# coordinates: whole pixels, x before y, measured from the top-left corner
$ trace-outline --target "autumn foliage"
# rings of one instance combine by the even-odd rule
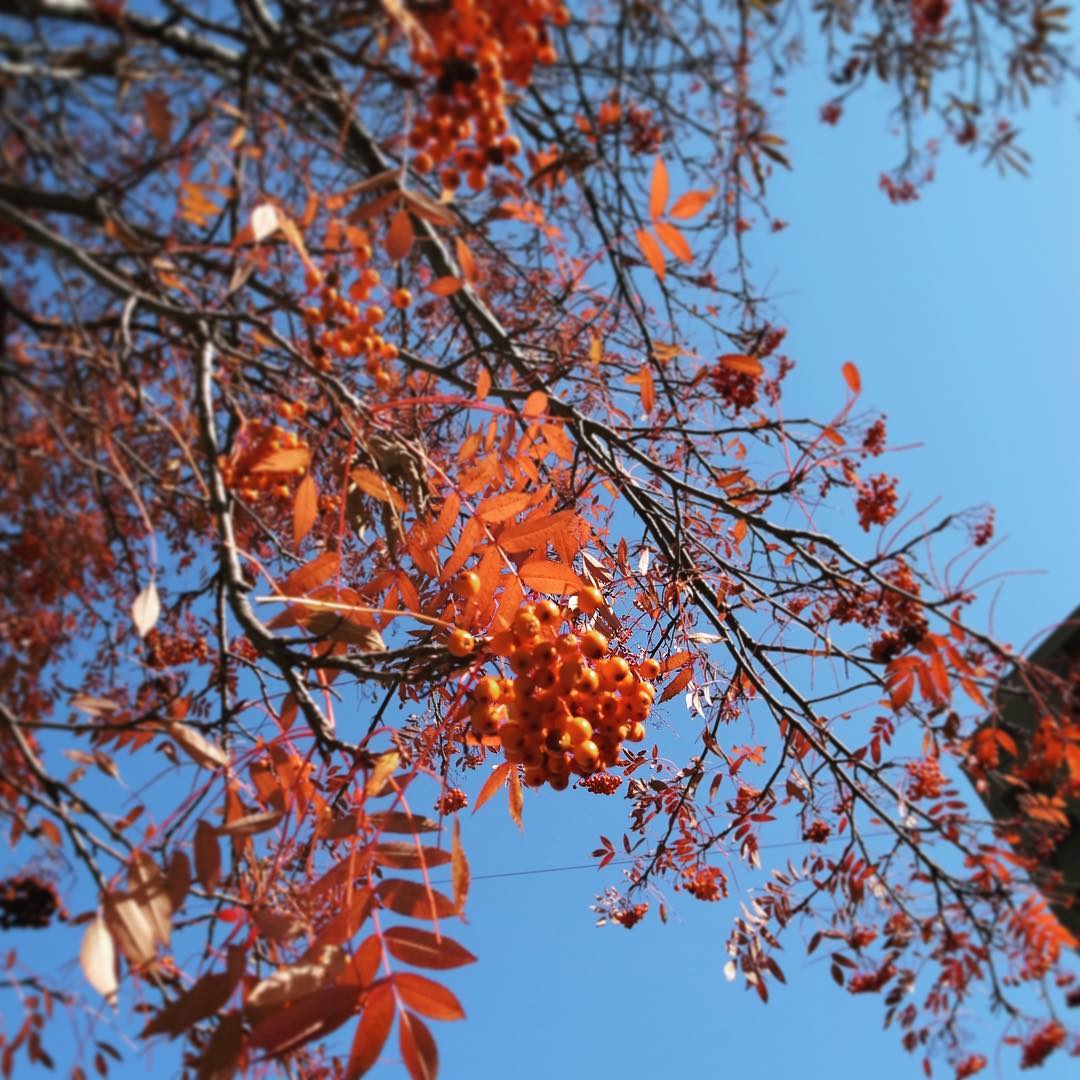
[[[724,909],[729,975],[766,1000],[784,976],[779,952],[825,955],[838,992],[876,995],[907,1050],[971,1077],[986,1065],[961,1018],[980,999],[1002,1006],[1019,1065],[1031,1067],[1076,1039],[1059,1009],[1078,998],[1067,960],[1076,942],[1047,906],[1066,901],[1046,861],[1076,825],[1065,810],[1080,794],[1076,688],[1001,647],[970,618],[972,572],[994,532],[985,512],[932,520],[911,511],[889,465],[885,420],[861,409],[861,374],[850,362],[819,373],[837,388],[834,416],[784,418],[785,328],[751,281],[748,246],[782,225],[766,202],[771,174],[794,164],[770,122],[768,83],[784,73],[771,44],[794,2],[564,4],[556,0],[390,0],[156,5],[95,0],[20,0],[3,6],[0,209],[4,351],[0,395],[0,807],[9,851],[0,891],[0,929],[7,932],[2,1075],[59,1059],[63,1024],[93,1035],[71,1075],[107,1074],[121,1055],[109,1026],[148,1041],[177,1040],[190,1076],[221,1077],[279,1067],[292,1075],[358,1077],[384,1056],[419,1080],[437,1074],[435,1023],[463,1019],[452,971],[477,959],[453,938],[469,894],[468,814],[504,804],[520,825],[530,786],[582,802],[582,844],[592,797],[624,795],[629,816],[621,848],[601,837],[597,867],[630,860],[595,905],[600,918],[628,928],[679,903],[742,898],[733,867],[756,884],[753,902]],[[923,128],[1009,167],[1026,162],[1003,104],[1067,77],[1062,11],[1036,0],[968,6],[907,1],[892,5],[820,3],[836,94],[820,115],[841,123],[845,98],[873,79],[895,93],[908,151],[881,183],[894,203],[912,200],[933,172]],[[38,966],[29,934],[67,923],[79,927],[79,978]],[[1038,728],[1024,748],[998,723],[1007,673],[1039,704]],[[994,825],[970,795],[970,783],[1013,788],[1018,818]],[[826,506],[851,516],[853,547],[816,525]],[[799,841],[782,866],[766,864],[768,843]]]

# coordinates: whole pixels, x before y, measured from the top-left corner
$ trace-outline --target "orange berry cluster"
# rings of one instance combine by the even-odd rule
[[[565,615],[553,601],[545,600],[524,605],[517,613],[509,632],[492,640],[492,648],[506,655],[514,678],[486,676],[474,686],[469,716],[476,737],[498,736],[508,761],[525,766],[525,781],[535,788],[547,783],[557,790],[566,789],[572,774],[587,777],[617,762],[624,741],[641,742],[645,737],[644,723],[652,709],[659,664],[650,658],[637,663],[636,672],[625,658],[610,653],[607,639],[598,629],[561,633]]]
[[[527,87],[535,64],[553,65],[557,57],[545,23],[566,26],[571,18],[562,0],[453,0],[433,11],[417,12],[418,19],[429,36],[429,42],[416,41],[412,58],[434,82],[434,93],[427,99],[409,134],[409,145],[417,152],[412,165],[423,173],[440,166],[439,180],[445,190],[455,190],[465,180],[474,191],[485,187],[487,168],[501,165],[521,151],[520,142],[509,134],[505,82]]]
[[[385,365],[398,356],[398,347],[381,335],[377,327],[386,317],[386,309],[379,303],[367,303],[373,291],[381,285],[381,274],[373,268],[366,266],[373,254],[367,234],[355,229],[353,254],[360,273],[348,290],[348,298],[339,292],[340,276],[336,270],[330,271],[322,281],[317,305],[313,304],[304,309],[304,321],[313,328],[322,328],[316,340],[322,351],[316,365],[327,371],[332,365],[331,354],[349,360],[363,357],[366,370],[380,390],[388,390],[393,384],[393,377]],[[412,295],[406,288],[397,288],[390,293],[389,302],[395,309],[404,310],[412,304]],[[317,288],[317,277],[308,283]]]
[[[296,434],[268,421],[253,419],[245,424],[236,448],[230,457],[220,457],[218,464],[226,487],[237,492],[240,497],[250,502],[265,494],[287,499],[291,493],[288,481],[291,477],[303,475],[306,470],[303,465],[278,470],[267,468],[267,459],[277,451],[302,448],[306,445]]]

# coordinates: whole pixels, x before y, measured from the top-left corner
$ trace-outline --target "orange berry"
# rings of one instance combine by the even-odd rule
[[[644,741],[646,733],[644,725],[640,721],[636,721],[630,725],[626,735],[627,740],[635,743]]]
[[[580,613],[587,615],[593,614],[599,607],[603,606],[604,602],[603,597],[599,590],[594,587],[586,587],[577,594],[577,608]]]
[[[543,786],[547,779],[545,771],[541,768],[537,766],[526,767],[524,779],[527,786],[534,788],[538,788]]]
[[[448,650],[453,656],[461,658],[471,655],[475,651],[476,641],[472,634],[460,628],[456,628],[449,635],[446,644]]]
[[[589,668],[582,668],[574,684],[574,689],[583,694],[594,694],[600,689],[601,683],[601,679],[597,672]]]
[[[523,728],[515,722],[508,722],[499,729],[499,733],[504,749],[509,753],[518,753],[524,745],[526,736]]]
[[[535,646],[532,651],[533,664],[543,668],[554,668],[558,662],[558,654],[553,643],[542,641]]]
[[[370,325],[375,325],[382,321],[385,317],[385,311],[381,306],[376,304],[369,307],[365,313],[364,318],[366,323]]]
[[[597,744],[589,738],[578,743],[573,750],[574,761],[583,772],[590,772],[595,770],[599,762],[600,756],[600,750]]]
[[[597,659],[605,655],[608,650],[608,641],[605,635],[594,629],[590,629],[581,636],[581,651],[584,656],[590,659]]]
[[[548,626],[559,623],[561,613],[558,605],[549,599],[545,599],[536,603],[534,613],[543,626]]]
[[[509,655],[509,666],[514,673],[519,676],[524,676],[532,669],[533,663],[531,650],[527,648],[517,648]]]
[[[587,719],[581,716],[574,716],[565,723],[565,729],[570,739],[571,744],[575,746],[587,740],[591,739],[593,732],[592,726]]]
[[[413,163],[413,167],[417,172],[422,174],[431,172],[434,167],[434,161],[430,153],[422,151],[415,156]]]
[[[398,288],[391,294],[390,301],[393,307],[403,310],[409,307],[412,303],[413,298],[411,292],[405,288]]]
[[[376,387],[380,390],[384,392],[392,387],[393,383],[393,378],[389,372],[384,369],[380,369],[375,373],[374,380]]]
[[[581,643],[579,638],[573,634],[565,634],[560,637],[556,643],[557,650],[561,656],[566,657],[572,656],[577,654]]]
[[[652,680],[658,677],[662,671],[659,662],[653,658],[646,658],[639,663],[638,669],[640,673],[645,679]]]
[[[490,704],[476,704],[470,711],[470,716],[474,733],[478,736],[494,735],[498,732],[501,715],[501,707]]]
[[[460,575],[454,582],[453,590],[455,594],[464,599],[468,599],[474,597],[479,593],[482,583],[478,574],[473,571],[468,571]]]
[[[541,628],[540,620],[535,613],[527,608],[522,608],[515,616],[512,627],[515,634],[521,641],[531,641],[539,635]]]
[[[473,692],[473,697],[475,701],[489,704],[498,700],[501,696],[501,689],[499,680],[490,676],[482,679],[478,682]]]
[[[560,791],[565,790],[569,785],[569,773],[552,775],[547,779],[553,790]]]

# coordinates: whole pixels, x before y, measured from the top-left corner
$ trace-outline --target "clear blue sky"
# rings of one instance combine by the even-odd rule
[[[941,497],[940,511],[991,503],[1007,544],[991,559],[988,572],[1037,569],[1041,574],[1009,578],[995,606],[994,627],[999,637],[1021,648],[1080,604],[1080,482],[1080,377],[1077,290],[1080,285],[1080,224],[1074,203],[1080,159],[1075,138],[1075,104],[1042,102],[1019,120],[1034,161],[1032,177],[1003,179],[958,148],[945,145],[936,180],[917,204],[893,208],[877,188],[877,176],[901,154],[886,119],[887,102],[872,92],[853,101],[837,129],[819,124],[816,111],[828,93],[819,74],[796,78],[777,127],[788,138],[795,171],[774,181],[772,208],[792,226],[753,245],[757,280],[768,280],[790,334],[784,345],[799,364],[784,393],[788,413],[820,415],[838,407],[844,394],[838,367],[849,358],[861,369],[865,402],[888,412],[891,445],[922,444],[881,465],[900,476],[912,510]],[[873,996],[852,997],[831,984],[825,964],[806,960],[796,931],[782,960],[790,985],[776,989],[768,1006],[722,975],[732,904],[707,905],[676,895],[669,926],[651,917],[633,930],[594,927],[588,904],[615,876],[609,868],[476,880],[471,896],[468,927],[446,930],[478,953],[481,962],[451,980],[470,1014],[467,1023],[437,1028],[444,1075],[450,1078],[538,1078],[780,1076],[886,1080],[921,1076],[918,1060],[902,1052],[895,1032],[881,1032],[881,1001]],[[495,801],[462,824],[476,876],[586,863],[598,833],[621,836],[625,805],[621,800],[545,793],[527,796],[525,836],[520,836]],[[1017,1076],[1017,1051],[995,1047],[1001,1020],[974,1012],[970,1023],[991,1063],[984,1076]],[[1059,1053],[1037,1074],[1047,1080],[1076,1076],[1076,1061]],[[682,707],[677,700],[666,707],[674,724]],[[942,1061],[934,1075],[952,1076]]]

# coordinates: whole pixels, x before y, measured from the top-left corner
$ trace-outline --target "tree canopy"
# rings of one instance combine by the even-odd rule
[[[812,417],[781,397],[790,370],[781,311],[755,276],[750,239],[785,226],[768,200],[774,172],[795,167],[771,114],[795,64],[823,56],[834,88],[820,119],[840,123],[848,97],[874,83],[892,95],[901,153],[880,177],[886,204],[917,200],[943,143],[1024,172],[1015,109],[1076,74],[1064,41],[1067,11],[1038,0],[818,0],[627,0],[600,6],[545,0],[5,1],[0,5],[2,353],[0,372],[0,809],[16,868],[0,884],[0,927],[79,926],[79,979],[41,969],[20,942],[5,972],[21,1019],[0,1033],[2,1074],[53,1061],[64,1023],[93,1036],[72,1075],[115,1068],[111,1031],[181,1041],[189,1075],[218,1078],[270,1066],[286,1075],[355,1077],[396,1052],[413,1078],[434,1077],[439,1057],[429,1022],[463,1018],[452,970],[478,959],[452,938],[469,893],[468,809],[521,817],[532,786],[581,802],[584,838],[593,797],[626,799],[626,835],[597,841],[597,866],[629,860],[596,907],[600,920],[630,928],[680,900],[745,899],[726,931],[729,975],[765,1000],[784,977],[779,948],[825,955],[838,992],[875,994],[907,1050],[971,1077],[987,1064],[963,1020],[973,1001],[1002,1007],[1021,1066],[1037,1065],[1071,1038],[1060,1011],[1080,995],[1066,961],[1077,942],[1050,909],[1071,902],[1053,855],[1071,833],[1080,777],[1075,677],[1025,662],[970,618],[976,569],[993,536],[993,514],[903,515],[883,417],[863,406],[858,368],[835,363],[836,415]],[[1035,727],[1024,740],[999,721],[1013,696],[1034,702]],[[1012,816],[992,822],[967,789],[1007,791]],[[843,543],[821,522],[841,512],[859,524],[863,544]],[[777,836],[801,842],[779,865],[762,850]]]

